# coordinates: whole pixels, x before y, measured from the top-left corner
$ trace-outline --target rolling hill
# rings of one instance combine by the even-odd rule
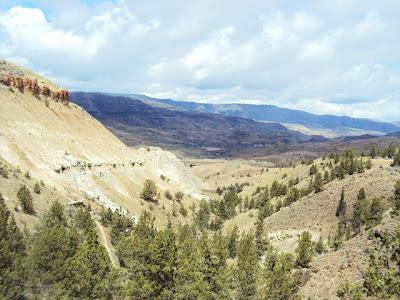
[[[387,123],[361,118],[353,118],[345,116],[325,115],[317,115],[298,110],[283,108],[273,105],[230,104],[212,104],[170,100],[172,99],[156,99],[141,95],[127,95],[129,98],[142,100],[157,105],[165,105],[180,109],[222,114],[223,115],[241,117],[251,119],[262,122],[275,122],[284,124],[290,129],[296,130],[311,135],[322,135],[331,138],[341,136],[371,134],[385,134],[394,131],[399,130],[398,124]]]
[[[208,187],[200,180],[172,153],[155,148],[130,149],[93,117],[76,104],[57,101],[42,95],[35,96],[27,89],[20,89],[0,83],[0,158],[11,167],[31,174],[32,178],[56,189],[69,200],[84,199],[95,205],[115,209],[120,208],[138,217],[142,210],[148,209],[147,203],[141,203],[140,194],[146,179],[154,180],[161,194],[168,190],[172,192],[183,191],[189,200],[203,198],[202,191]],[[25,80],[37,80],[40,85],[46,84],[53,92],[59,89],[56,85],[41,77],[7,62],[1,61],[0,66],[0,80],[10,75],[19,76]],[[167,223],[167,211],[173,204],[162,196],[161,201],[167,210],[156,208],[160,213],[159,223]],[[15,202],[15,195],[3,194],[8,200],[11,207]]]

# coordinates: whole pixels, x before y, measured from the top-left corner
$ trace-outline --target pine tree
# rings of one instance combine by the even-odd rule
[[[157,202],[156,195],[157,197],[157,187],[154,181],[147,179],[144,183],[143,189],[140,195],[141,198],[147,201],[153,202]]]
[[[281,300],[292,299],[297,292],[298,288],[298,279],[297,275],[292,272],[293,265],[293,261],[290,255],[279,255],[274,252],[271,256],[267,254],[267,258],[265,261],[265,266],[262,279],[262,286],[261,295],[262,299],[268,299]]]
[[[260,259],[269,246],[269,240],[265,233],[264,228],[264,219],[259,215],[258,219],[255,225],[255,243],[257,255],[258,259]]]
[[[396,185],[395,183],[394,200],[394,210],[395,214],[400,214],[400,180],[397,180]]]
[[[26,256],[26,247],[23,235],[21,233],[16,225],[14,218],[10,213],[5,204],[3,197],[0,192],[0,299],[25,299],[25,285],[27,281],[25,264]]]
[[[322,176],[320,172],[317,172],[315,176],[314,185],[314,191],[317,193],[321,191],[322,191],[323,183],[323,181]]]
[[[318,242],[315,245],[315,250],[318,254],[322,254],[322,253],[326,252],[326,247],[323,240],[322,236],[320,235]]]
[[[201,270],[209,291],[209,299],[228,299],[227,278],[226,270],[227,266],[226,261],[228,253],[227,252],[226,243],[225,239],[220,232],[214,234],[211,241],[207,236],[203,235],[200,241],[200,247],[201,255],[203,259],[202,269]]]
[[[36,194],[40,194],[41,193],[41,189],[39,183],[35,183],[34,188],[35,189],[33,189]]]
[[[341,194],[339,202],[337,208],[336,213],[336,217],[340,217],[341,215],[345,215],[346,213],[346,205],[345,198],[344,189],[343,187]]]
[[[361,189],[358,195],[358,199],[357,200],[354,204],[353,214],[351,219],[353,230],[355,234],[359,234],[360,232],[361,226],[365,224],[367,222],[368,210],[368,202],[365,198],[365,193],[362,192],[363,189]]]
[[[366,195],[365,190],[364,188],[361,188],[358,193],[357,198],[359,200],[361,200],[366,199]]]
[[[229,237],[228,238],[228,253],[230,258],[234,258],[237,256],[238,240],[239,237],[238,232],[238,227],[235,223],[235,225],[230,233]]]
[[[331,177],[328,170],[325,170],[324,175],[324,183],[326,184],[330,182],[331,181]]]
[[[179,228],[178,237],[177,267],[176,274],[176,299],[207,299],[207,295],[209,295],[209,286],[207,285],[202,272],[201,271],[203,267],[203,263],[197,241],[195,228],[185,225]]]
[[[236,269],[236,275],[237,297],[239,299],[254,299],[257,291],[256,285],[258,270],[258,261],[256,248],[252,234],[243,234],[239,242],[238,251],[238,257]]]
[[[28,214],[32,214],[34,213],[32,196],[31,195],[29,191],[25,185],[22,185],[19,190],[17,194],[18,200],[19,200],[21,205],[24,212]]]
[[[373,227],[377,225],[381,222],[384,209],[382,204],[381,199],[377,197],[372,200],[368,214],[368,218],[367,222],[369,227]]]
[[[85,241],[79,244],[78,248],[74,256],[70,258],[66,261],[66,273],[63,280],[65,287],[73,298],[85,298],[94,299],[111,297],[110,289],[111,287],[104,284],[111,270],[111,263],[104,247],[99,243],[94,223],[92,222],[85,235]]]
[[[392,164],[391,165],[391,166],[396,167],[396,166],[400,166],[400,149],[398,149],[396,154],[394,155]]]
[[[311,239],[311,234],[307,231],[303,231],[298,241],[298,245],[295,251],[297,255],[296,261],[296,265],[300,267],[307,268],[308,268],[313,256],[313,250],[314,252],[313,245]]]

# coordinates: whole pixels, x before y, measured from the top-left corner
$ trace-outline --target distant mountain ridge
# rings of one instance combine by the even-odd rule
[[[138,99],[149,103],[165,105],[179,109],[199,111],[246,118],[262,122],[273,122],[294,124],[298,124],[315,129],[343,130],[344,128],[368,131],[359,134],[374,133],[378,133],[385,134],[400,130],[397,124],[377,121],[364,118],[354,118],[346,116],[326,115],[317,115],[298,110],[283,108],[273,105],[234,104],[213,104],[179,101],[168,99],[158,99],[140,95],[132,94],[134,95],[124,95],[134,99]]]
[[[82,107],[116,134],[129,146],[146,145],[160,146],[170,149],[177,149],[185,151],[199,151],[226,154],[233,150],[283,144],[298,143],[322,140],[317,136],[309,136],[295,131],[289,130],[281,124],[273,122],[258,122],[253,120],[235,116],[230,116],[193,110],[186,110],[177,108],[163,107],[162,102],[158,105],[149,105],[147,101],[127,97],[96,93],[72,92],[71,97],[72,101]]]

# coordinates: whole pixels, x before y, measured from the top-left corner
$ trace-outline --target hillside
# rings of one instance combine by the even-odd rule
[[[100,205],[115,209],[120,207],[136,216],[140,215],[141,211],[149,207],[148,203],[142,203],[139,195],[146,179],[154,180],[162,196],[165,190],[181,191],[187,195],[188,206],[192,198],[197,199],[202,198],[202,190],[208,187],[195,177],[172,153],[154,148],[130,149],[101,124],[80,107],[72,103],[66,104],[42,95],[36,97],[28,90],[21,91],[14,87],[0,84],[0,150],[1,158],[14,167],[30,173],[35,180],[42,180],[47,185],[62,191],[70,199],[90,199]],[[0,76],[16,74],[26,79],[38,79],[39,85],[44,83],[53,89],[59,89],[54,85],[41,77],[2,61]],[[154,209],[159,210],[160,218],[156,221],[161,224],[167,222],[167,215],[173,203],[161,196],[161,203],[166,207],[164,212],[160,206]]]
[[[104,94],[74,92],[71,96],[72,101],[85,109],[93,116],[103,123],[129,146],[135,146],[144,144],[164,147],[189,153],[224,155],[228,155],[240,149],[241,150],[262,147],[269,145],[274,145],[296,143],[308,141],[311,137],[289,130],[277,123],[263,123],[239,117],[192,111],[185,111],[152,106],[141,101],[119,96],[112,96]]]
[[[335,237],[338,226],[338,219],[335,215],[342,188],[344,188],[347,208],[347,218],[351,218],[359,189],[364,188],[368,199],[378,198],[384,201],[385,210],[392,206],[395,182],[400,178],[399,169],[390,166],[392,160],[379,158],[373,160],[373,167],[364,173],[347,176],[341,180],[337,179],[325,184],[321,192],[310,194],[266,217],[264,221],[264,229],[267,233],[273,246],[277,247],[280,251],[296,255],[295,251],[300,234],[306,230],[311,233],[312,239],[316,242],[321,238],[327,244]],[[317,299],[337,299],[336,292],[342,284],[348,280],[352,283],[362,282],[363,278],[368,266],[368,255],[367,250],[374,246],[374,241],[368,235],[368,230],[349,239],[337,250],[331,249],[326,253],[315,256],[308,271],[309,277],[300,289],[300,295],[306,298]],[[255,193],[258,188],[272,185],[275,180],[287,184],[295,178],[299,178],[298,186],[307,187],[311,178],[309,174],[310,165],[300,164],[293,167],[279,168],[269,161],[248,160],[190,160],[186,162],[194,165],[193,172],[208,182],[220,187],[226,187],[237,184],[243,188],[239,195],[243,198],[256,198],[260,195]],[[259,209],[248,209],[243,211],[238,210],[236,215],[223,223],[223,230],[228,236],[235,226],[239,226],[239,231],[254,232],[259,214]],[[374,230],[380,231],[396,229],[400,223],[400,219],[391,217],[389,211],[385,211],[381,226]],[[324,171],[326,160],[318,159],[313,162]],[[276,204],[279,199],[284,200],[279,197],[272,203]]]
[[[305,134],[312,135],[322,135],[329,138],[351,135],[376,134],[385,134],[400,129],[396,124],[382,122],[365,119],[331,115],[317,115],[298,110],[283,108],[272,105],[229,104],[213,104],[192,102],[169,100],[171,99],[157,99],[148,97],[141,95],[127,95],[133,99],[140,99],[149,103],[165,105],[185,110],[191,110],[247,118],[262,122],[276,122],[284,124],[291,130],[296,130]]]

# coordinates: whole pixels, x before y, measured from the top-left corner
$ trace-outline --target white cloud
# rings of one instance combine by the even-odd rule
[[[394,13],[400,9],[400,3],[377,3],[370,1],[342,1],[340,9],[335,1],[326,1],[293,6],[276,1],[244,3],[236,0],[215,2],[209,0],[193,3],[173,0],[166,3],[158,3],[157,10],[149,1],[134,1],[100,2],[90,5],[80,0],[55,2],[42,0],[39,8],[12,6],[0,12],[0,55],[49,76],[70,89],[145,93],[158,96],[202,101],[268,103],[320,113],[335,113],[386,119],[397,119],[395,112],[400,93],[400,41],[396,36],[400,21]],[[8,6],[1,3],[0,9]],[[377,106],[369,107],[374,102]]]

